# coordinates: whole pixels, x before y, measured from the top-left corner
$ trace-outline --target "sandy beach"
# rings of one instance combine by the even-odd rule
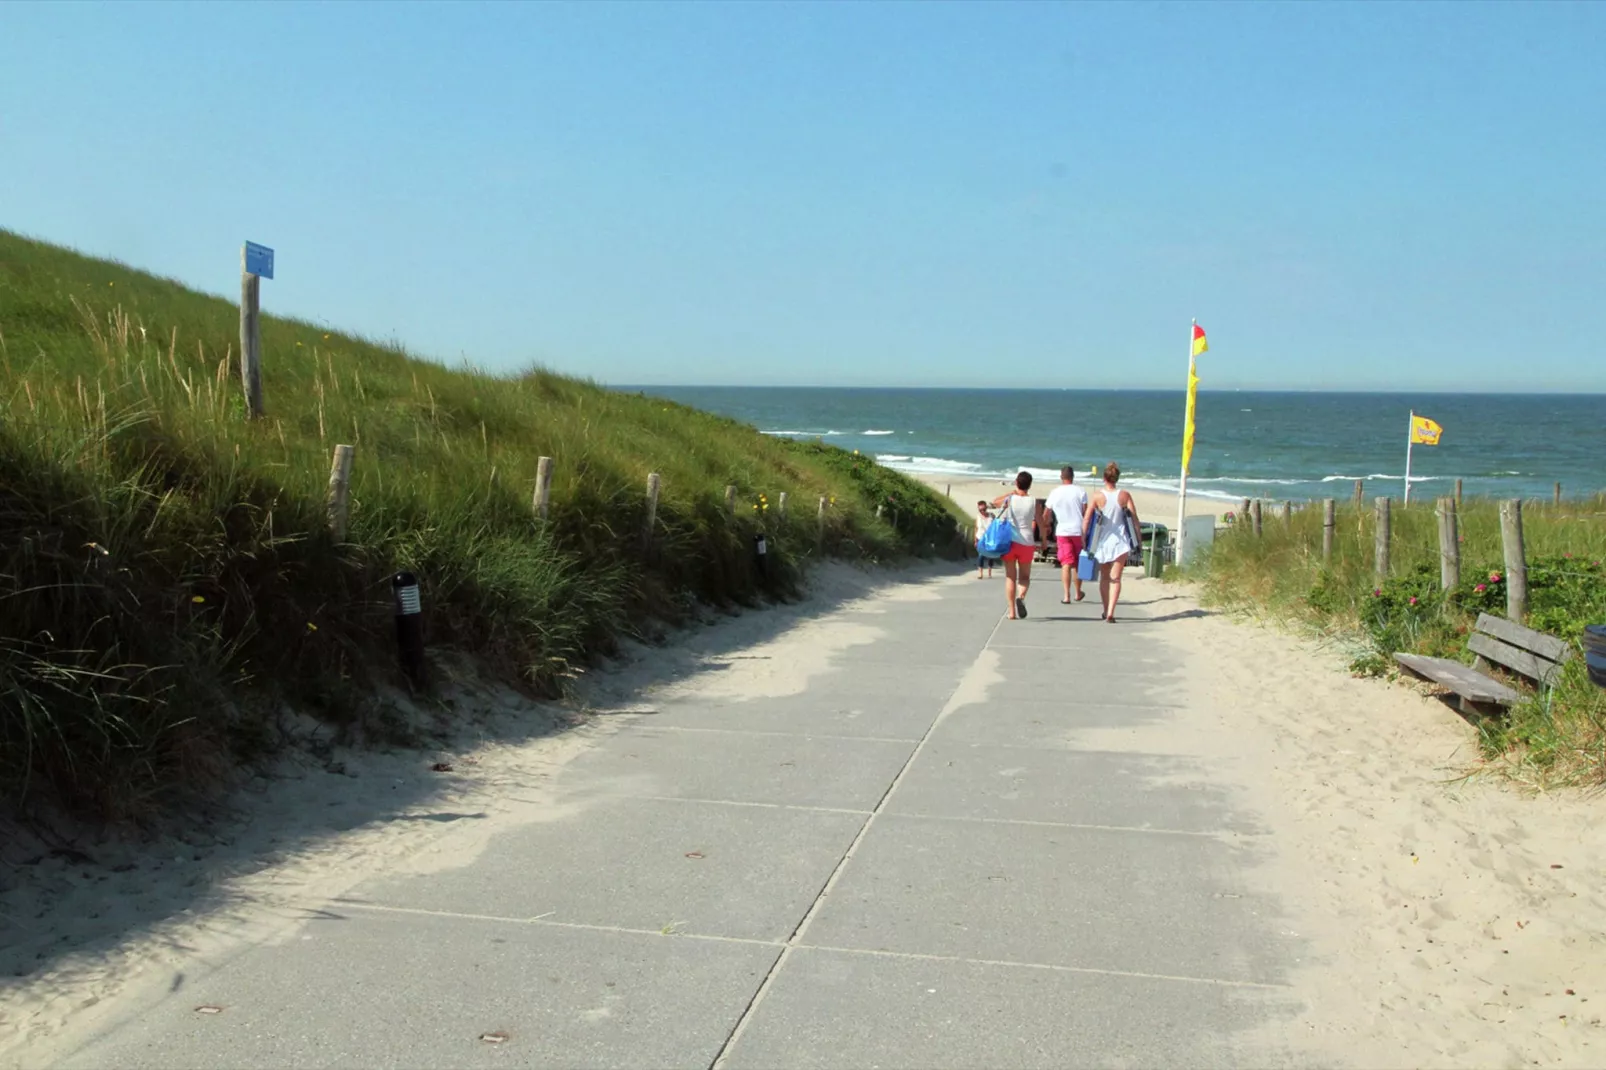
[[[1002,479],[954,481],[953,477],[918,473],[915,478],[972,510],[976,501],[983,499],[992,500],[1007,492],[1012,484]],[[1170,529],[1176,528],[1178,512],[1177,494],[1160,491],[1129,488],[1141,521],[1161,523]],[[1210,515],[1219,518],[1238,507],[1234,503],[1190,494],[1187,505],[1189,515]],[[1088,489],[1102,486],[1101,479],[1083,471],[1077,475],[1076,483]],[[1039,480],[1032,489],[1036,496],[1044,496],[1059,482]]]
[[[1339,1066],[1600,1066],[1606,1055],[1600,1002],[1606,994],[1606,896],[1596,880],[1606,853],[1598,800],[1570,793],[1533,798],[1489,777],[1465,777],[1479,766],[1474,731],[1445,704],[1404,686],[1347,675],[1343,653],[1201,608],[1185,588],[1139,578],[1127,598],[1154,621],[1145,655],[1168,668],[1149,693],[1157,716],[1120,726],[1064,728],[1054,745],[1097,756],[1187,755],[1191,773],[1168,788],[1216,799],[1245,831],[1228,836],[1251,860],[1239,891],[1280,904],[1265,924],[1305,950],[1274,996],[1295,1008],[1235,1040],[1238,1066],[1285,1062]],[[831,565],[816,573],[813,601],[718,619],[592,675],[575,703],[544,705],[465,679],[456,692],[470,719],[428,750],[301,750],[275,776],[248,784],[226,813],[186,824],[155,845],[105,839],[25,850],[9,839],[0,871],[0,1066],[45,1066],[111,1022],[161,998],[175,973],[198,983],[254,946],[284,945],[316,921],[320,906],[367,876],[451,872],[496,855],[499,837],[541,825],[582,819],[585,803],[552,788],[561,771],[632,721],[663,723],[655,714],[671,700],[712,709],[778,696],[801,696],[893,635],[873,622],[907,602],[991,605],[994,588],[951,566],[878,573]],[[984,651],[947,708],[951,710],[1005,682],[999,651]],[[702,728],[710,754],[727,737]]]

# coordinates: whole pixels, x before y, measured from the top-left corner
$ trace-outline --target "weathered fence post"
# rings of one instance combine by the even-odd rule
[[[1562,485],[1558,480],[1554,485],[1553,505],[1557,507],[1561,506],[1562,496]]]
[[[1363,505],[1364,499],[1364,480],[1360,479],[1355,479],[1354,484],[1353,497],[1355,506],[1359,508]]]
[[[788,496],[787,492],[784,491],[779,494],[777,506],[778,519],[783,522],[786,521]]]
[[[1387,497],[1380,497],[1375,500],[1376,516],[1374,553],[1376,574],[1381,579],[1386,579],[1389,573],[1389,567],[1391,523],[1391,500]]]
[[[737,487],[733,485],[727,485],[725,489],[725,503],[726,511],[728,515],[734,516],[736,507]]]
[[[242,245],[242,290],[240,324],[241,344],[241,376],[247,417],[253,419],[261,417],[264,412],[260,362],[260,276],[246,270],[246,250]]]
[[[650,553],[661,486],[661,477],[659,473],[649,473],[647,480],[647,507],[645,523],[643,534],[643,549],[644,555]]]
[[[1462,498],[1463,482],[1461,478],[1456,478],[1454,486],[1454,499],[1458,510],[1462,503]]]
[[[1284,500],[1281,505],[1281,517],[1284,528],[1290,527],[1291,523],[1292,508],[1291,502]]]
[[[1332,555],[1336,524],[1336,501],[1330,498],[1323,501],[1323,547],[1322,552],[1324,567],[1330,563]]]
[[[544,520],[548,518],[549,510],[553,460],[551,457],[541,456],[538,460],[537,475],[533,501],[535,510],[540,518]]]
[[[875,515],[878,520],[882,518],[884,507],[882,503],[878,503],[876,507]]]
[[[1240,509],[1236,518],[1243,526],[1248,527],[1250,520],[1251,500],[1246,497],[1241,499],[1240,504]]]
[[[820,496],[817,514],[817,549],[823,548],[825,536],[827,503],[827,496]]]
[[[331,534],[338,540],[344,540],[348,529],[350,479],[355,446],[342,444],[335,447],[329,481],[328,500],[328,521]]]
[[[1258,499],[1254,499],[1250,506],[1252,529],[1255,536],[1261,537],[1263,529],[1263,515],[1262,502]]]
[[[1441,587],[1445,590],[1452,590],[1460,583],[1460,557],[1457,507],[1453,496],[1439,499],[1437,510],[1441,565]]]
[[[1501,531],[1504,557],[1507,601],[1507,617],[1514,622],[1520,623],[1527,611],[1527,594],[1526,569],[1521,499],[1502,501],[1500,508]]]

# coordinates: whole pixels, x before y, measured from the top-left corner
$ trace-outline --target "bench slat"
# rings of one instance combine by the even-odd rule
[[[1548,685],[1552,684],[1560,669],[1557,664],[1488,635],[1474,633],[1468,637],[1468,649],[1490,661],[1516,671],[1532,679]]]
[[[1522,695],[1513,689],[1466,666],[1452,660],[1396,652],[1394,659],[1408,669],[1472,701],[1509,706],[1520,700]]]
[[[1488,613],[1480,613],[1476,625],[1476,631],[1483,632],[1522,650],[1529,651],[1548,661],[1558,663],[1566,661],[1573,651],[1566,641]]]

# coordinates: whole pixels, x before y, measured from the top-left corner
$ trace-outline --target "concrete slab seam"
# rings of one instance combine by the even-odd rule
[[[380,913],[417,915],[460,920],[529,926],[559,928],[595,932],[654,937],[672,937],[678,939],[770,947],[780,949],[783,945],[781,941],[700,933],[672,932],[631,927],[551,920],[541,915],[525,918],[355,902],[347,900],[333,900],[344,908]]]
[[[969,671],[968,667],[874,807],[824,883],[816,897],[788,939],[782,951],[761,982],[710,1065],[710,1070],[718,1070],[725,1065],[732,1050],[741,1037],[790,956],[873,825],[877,816],[883,811],[898,786],[923,750],[954,699],[963,690]],[[982,648],[983,652],[987,649],[1005,617],[999,617]],[[972,669],[982,655],[978,653],[971,663]]]
[[[917,741],[914,737],[891,737],[851,736],[829,734],[736,728],[722,728],[698,726],[682,726],[652,721],[651,727],[660,730],[687,733],[731,734],[840,742],[860,743],[911,744]]]
[[[861,809],[815,806],[743,800],[714,799],[695,797],[678,797],[650,795],[627,797],[656,802],[700,804],[759,808],[806,812],[868,816],[872,811]]]

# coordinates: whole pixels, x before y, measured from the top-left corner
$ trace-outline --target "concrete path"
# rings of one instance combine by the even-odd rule
[[[307,922],[287,939],[246,953],[73,1055],[69,1066],[1036,1067],[1274,1064],[1288,1059],[1269,1038],[1297,1007],[1286,976],[1297,952],[1253,872],[1264,844],[1254,816],[1236,810],[1194,755],[1087,749],[1075,737],[1166,723],[1183,700],[1156,582],[1134,582],[1125,621],[1105,626],[1093,601],[1063,608],[1050,569],[1024,622],[1000,619],[1001,581],[941,581],[938,598],[856,605],[832,619],[880,629],[880,639],[846,649],[798,695],[740,700],[685,695],[634,721],[569,766],[559,783],[560,815],[498,835],[471,864],[427,874],[376,876],[339,901],[310,905]]]

